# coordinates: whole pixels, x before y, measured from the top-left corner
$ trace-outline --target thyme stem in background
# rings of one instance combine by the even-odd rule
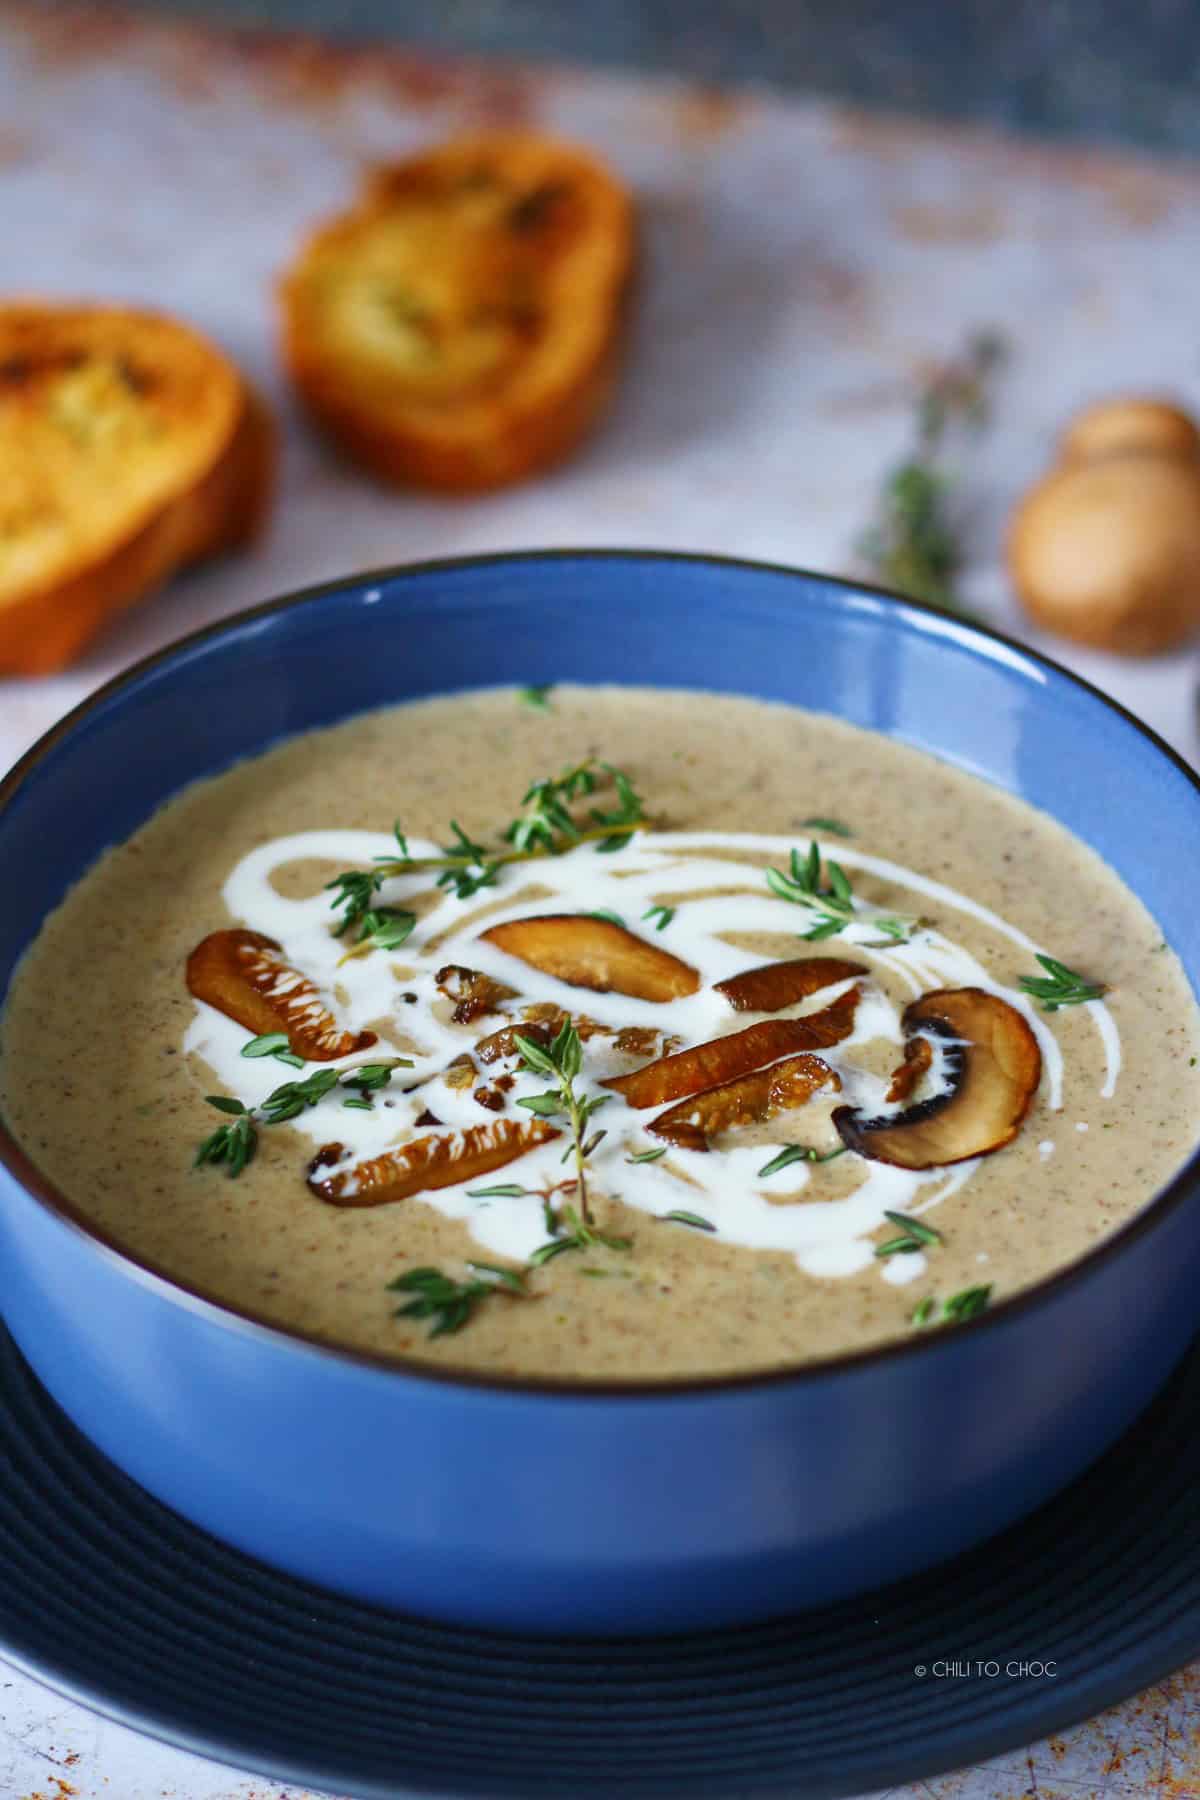
[[[1084,1003],[1101,998],[1108,990],[1105,983],[1092,982],[1052,957],[1038,953],[1036,959],[1046,973],[1045,977],[1021,976],[1020,984],[1021,989],[1038,1000],[1043,1010],[1053,1012],[1064,1006]]]
[[[952,484],[946,453],[950,437],[977,434],[989,417],[989,384],[1005,355],[1005,345],[995,333],[974,334],[961,357],[926,376],[918,392],[913,449],[884,479],[875,517],[855,546],[869,573],[897,591],[954,613],[964,611],[956,591],[963,560],[960,529],[952,503]]]

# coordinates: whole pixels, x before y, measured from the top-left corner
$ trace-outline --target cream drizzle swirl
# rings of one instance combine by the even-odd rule
[[[549,1002],[613,1027],[653,1026],[691,1044],[744,1027],[760,1015],[734,1012],[712,986],[755,961],[721,934],[753,932],[802,933],[797,906],[771,894],[762,876],[766,862],[786,863],[792,840],[755,834],[642,832],[616,853],[598,855],[592,845],[500,870],[495,885],[466,901],[443,889],[401,950],[342,961],[346,944],[332,935],[328,893],[286,899],[272,877],[301,858],[363,868],[396,852],[393,838],[369,832],[325,828],[281,837],[248,852],[230,874],[222,893],[233,919],[280,941],[285,959],[316,983],[340,1022],[353,1032],[369,1026],[412,1043],[413,1070],[401,1070],[370,1112],[344,1109],[345,1089],[334,1091],[287,1126],[315,1144],[340,1141],[351,1165],[416,1135],[415,1120],[429,1104],[450,1133],[489,1119],[470,1094],[436,1079],[449,1062],[502,1019],[455,1027],[436,985],[435,972],[448,962],[480,969],[519,991],[520,1003]],[[804,1198],[820,1175],[803,1162],[762,1180],[769,1151],[737,1143],[711,1154],[674,1149],[658,1162],[631,1164],[628,1153],[655,1145],[643,1132],[651,1114],[630,1112],[614,1097],[596,1122],[610,1128],[589,1164],[594,1187],[655,1218],[681,1208],[711,1220],[717,1237],[749,1248],[791,1253],[811,1277],[846,1277],[875,1263],[873,1236],[889,1211],[923,1213],[969,1182],[978,1162],[918,1174],[853,1157],[860,1180],[841,1198]],[[529,968],[478,937],[487,925],[548,912],[613,911],[636,933],[693,965],[702,979],[698,993],[663,1004],[580,990]],[[868,909],[839,935],[838,943],[916,994],[934,987],[979,986],[1000,996],[1027,1018],[1042,1051],[1044,1092],[1051,1110],[1062,1107],[1063,1054],[1054,1033],[1023,992],[996,981],[974,956],[934,925],[922,925],[910,942],[882,947]],[[420,1201],[465,1224],[488,1253],[522,1263],[546,1238],[542,1199],[535,1194],[480,1200],[467,1190],[518,1182],[531,1190],[562,1180],[562,1141],[540,1146],[497,1175],[422,1194]],[[243,1058],[245,1029],[198,1001],[183,1048],[208,1064],[228,1091],[250,1107],[288,1076],[276,1062]],[[876,1040],[902,1044],[900,1012],[880,986],[867,982],[851,1036],[823,1056],[842,1080],[844,1098],[875,1113],[887,1112],[886,1081],[857,1066],[853,1049]],[[1031,956],[1040,948],[1025,933],[968,897],[897,864],[840,843],[827,849],[848,869],[876,877],[941,910],[970,917]],[[1115,1090],[1121,1062],[1120,1034],[1105,1002],[1086,1004],[1105,1056],[1104,1098]],[[581,1088],[596,1094],[603,1078],[635,1066],[602,1037],[587,1042]],[[387,878],[376,903],[398,906],[431,889],[426,873]],[[882,1281],[912,1282],[926,1270],[921,1252],[876,1262]],[[665,895],[677,909],[661,935],[640,915]],[[825,989],[789,1012],[795,1016],[824,1007],[850,984]],[[544,1090],[543,1077],[519,1074],[509,1101]],[[339,1069],[387,1058],[388,1044],[340,1060]],[[944,1059],[938,1054],[925,1091],[945,1086]],[[409,839],[412,857],[437,856],[437,845]]]

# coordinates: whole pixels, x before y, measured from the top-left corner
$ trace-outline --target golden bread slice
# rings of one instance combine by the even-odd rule
[[[612,385],[634,248],[632,199],[594,156],[577,147],[526,132],[496,132],[458,140],[372,173],[355,207],[317,229],[281,282],[284,358],[310,411],[352,455],[386,480],[460,491],[489,488],[523,478],[565,456],[594,420]]]
[[[28,301],[0,304],[0,673],[45,673],[77,656],[108,619],[134,603],[183,565],[247,540],[261,523],[270,497],[274,459],[274,432],[264,408],[231,362],[199,334],[167,316],[122,308]]]

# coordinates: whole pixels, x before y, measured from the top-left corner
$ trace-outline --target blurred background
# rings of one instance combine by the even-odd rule
[[[54,638],[74,566],[0,561],[0,762],[10,760],[100,679],[185,631],[296,586],[420,557],[543,545],[644,545],[763,557],[871,580],[1003,628],[1066,660],[1198,756],[1191,649],[1200,620],[1200,348],[1191,289],[1200,224],[1200,12],[1187,0],[1151,0],[1137,9],[1075,1],[717,0],[615,0],[599,8],[514,0],[156,0],[99,6],[54,0],[0,0],[0,298],[33,294],[49,319],[64,302],[156,309],[197,330],[275,423],[274,485],[250,507],[261,529],[227,518],[128,592],[106,591],[75,643]],[[282,284],[308,278],[312,234],[332,218],[362,226],[368,171],[478,130],[567,137],[598,156],[633,206],[639,253],[630,303],[613,319],[615,388],[565,446],[477,492],[363,455],[340,403],[368,366],[390,431],[405,410],[396,339],[320,371],[300,370]],[[32,493],[29,384],[10,341],[8,388],[0,381],[0,547],[48,505],[70,522],[71,484]],[[122,438],[56,389],[37,430],[74,418],[73,477],[118,519],[127,484],[116,448]],[[435,296],[410,292],[389,326],[424,358],[446,323]],[[125,393],[125,414],[162,426],[153,395]],[[1099,403],[1094,421],[1064,450],[1071,420]],[[463,248],[450,217],[435,261]],[[443,389],[451,413],[468,391]]]
[[[563,4],[547,0],[364,0],[152,0],[158,10],[252,26],[289,26],[345,38],[367,36],[443,49],[684,75],[706,81],[765,83],[799,92],[866,102],[886,108],[1099,141],[1130,141],[1184,151],[1200,149],[1200,111],[1194,103],[1200,67],[1200,14],[1192,0],[1147,0],[1135,7],[1098,0],[1019,0],[1003,6],[984,0],[705,0],[606,0],[605,5]]]

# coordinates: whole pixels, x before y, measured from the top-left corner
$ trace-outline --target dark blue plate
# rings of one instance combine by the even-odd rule
[[[89,1445],[47,1396],[0,1327],[0,1638],[8,1658],[73,1699],[175,1744],[296,1783],[372,1800],[435,1796],[655,1800],[776,1795],[794,1800],[862,1793],[984,1759],[1067,1726],[1164,1676],[1200,1651],[1200,1344],[1193,1349],[1148,1413],[1089,1473],[1019,1526],[934,1572],[847,1603],[754,1628],[642,1641],[525,1640],[432,1625],[372,1609],[278,1574],[221,1545],[152,1499]],[[998,1673],[935,1674],[939,1660],[998,1664]],[[1006,1672],[1022,1659],[1056,1666],[1053,1676]]]

